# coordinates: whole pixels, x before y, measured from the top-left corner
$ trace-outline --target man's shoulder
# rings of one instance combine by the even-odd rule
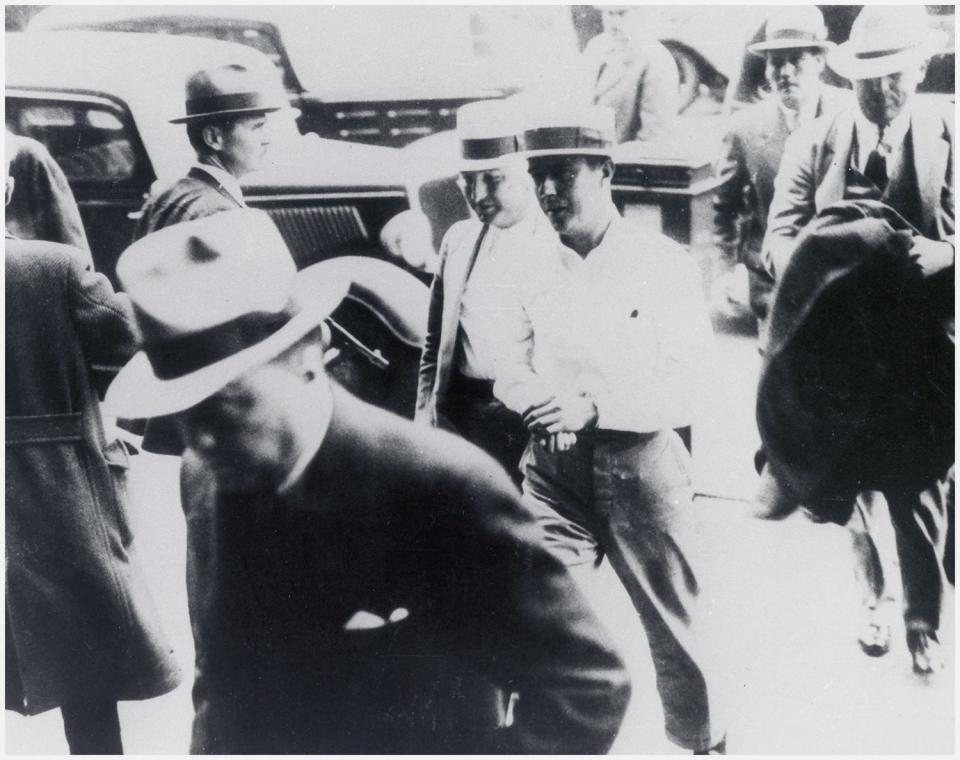
[[[143,210],[143,219],[140,224],[140,228],[150,232],[184,221],[189,221],[236,208],[237,204],[228,199],[209,182],[190,175],[179,178],[171,183],[154,188]]]
[[[51,241],[12,239],[7,239],[5,243],[6,265],[8,272],[12,269],[41,269],[51,272],[67,273],[71,268],[81,270],[87,267],[89,255],[76,247]]]
[[[466,242],[474,243],[482,230],[483,225],[480,221],[473,218],[458,221],[451,225],[445,233],[443,237],[442,248],[457,248],[461,246]]]
[[[728,129],[730,133],[743,137],[752,137],[776,124],[779,118],[779,108],[775,97],[769,96],[743,107],[731,116]]]

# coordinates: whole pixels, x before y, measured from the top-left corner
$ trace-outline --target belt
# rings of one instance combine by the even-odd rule
[[[9,416],[5,418],[6,430],[5,445],[24,445],[28,444],[74,442],[82,439],[82,413],[77,413],[63,414],[24,416]]]

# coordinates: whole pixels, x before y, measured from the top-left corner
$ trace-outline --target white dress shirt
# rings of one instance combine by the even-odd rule
[[[880,139],[878,126],[864,117],[862,113],[857,109],[855,121],[857,148],[857,155],[852,158],[856,163],[857,168],[864,172],[870,153],[876,148],[886,160],[888,172],[892,169],[903,147],[905,137],[910,125],[910,113],[905,109],[884,129],[882,142]]]
[[[195,163],[194,167],[208,174],[216,181],[242,206],[246,206],[243,196],[240,181],[228,172],[216,166],[203,163]]]
[[[698,269],[685,249],[664,235],[624,220],[611,204],[612,220],[600,244],[584,258],[560,244],[554,252],[552,265],[527,274],[522,281],[522,326],[502,350],[494,392],[507,406],[520,413],[555,392],[585,393],[592,397],[598,410],[597,428],[641,432],[650,432],[689,425],[700,391],[702,372],[711,360],[712,334]]]
[[[494,379],[498,355],[504,340],[504,331],[510,334],[514,328],[508,322],[518,317],[515,307],[518,297],[515,291],[522,277],[532,269],[528,259],[538,259],[558,244],[558,237],[534,200],[529,213],[516,224],[508,228],[489,227],[463,291],[460,309],[460,338],[463,350],[460,354],[458,370],[463,374],[474,379]],[[471,237],[463,243],[474,246],[476,237]]]

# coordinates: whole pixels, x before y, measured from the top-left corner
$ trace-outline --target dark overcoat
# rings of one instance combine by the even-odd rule
[[[135,229],[134,238],[138,239],[148,234],[178,223],[202,218],[219,212],[242,207],[241,203],[216,181],[215,177],[196,167],[192,167],[186,176],[151,196],[147,201]]]
[[[32,714],[87,697],[127,700],[156,696],[174,688],[181,678],[137,564],[121,489],[128,457],[121,445],[107,443],[90,371],[93,365],[119,365],[133,353],[133,316],[127,297],[114,294],[107,278],[86,267],[81,251],[49,242],[7,240],[5,253],[6,421],[5,459],[6,501],[6,708]]]
[[[188,523],[188,582],[197,656],[193,751],[209,753],[482,753],[486,752],[603,753],[614,740],[629,697],[629,684],[621,660],[562,565],[543,548],[538,530],[506,476],[487,455],[453,435],[413,423],[366,404],[335,387],[333,417],[321,448],[301,480],[289,494],[223,492],[188,448],[183,460],[183,501]],[[499,730],[489,695],[494,685],[520,693],[512,727]]]

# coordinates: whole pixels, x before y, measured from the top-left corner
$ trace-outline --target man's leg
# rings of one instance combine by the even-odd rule
[[[663,703],[667,735],[677,745],[699,753],[724,749],[725,728],[718,716],[713,682],[695,633],[697,598],[701,589],[684,547],[684,523],[689,520],[692,507],[692,488],[689,472],[689,455],[674,432],[668,431],[644,436],[598,433],[594,459],[596,506],[603,547],[630,596],[647,633],[657,677],[657,686]]]
[[[891,583],[899,571],[893,564],[894,542],[887,516],[887,506],[882,494],[878,492],[863,492],[857,495],[852,516],[847,525],[852,540],[854,575],[861,593],[862,603],[862,619],[858,639],[861,648],[868,656],[880,656],[889,652],[894,599]]]
[[[948,481],[938,481],[920,493],[886,493],[895,532],[897,549],[900,560],[904,599],[904,618],[907,642],[913,661],[913,670],[920,675],[927,675],[944,667],[937,633],[939,626],[943,587],[942,564],[946,540],[947,502],[949,495]]]
[[[93,698],[77,700],[61,707],[65,733],[71,754],[91,754],[106,755],[123,754],[117,705],[116,701]]]

